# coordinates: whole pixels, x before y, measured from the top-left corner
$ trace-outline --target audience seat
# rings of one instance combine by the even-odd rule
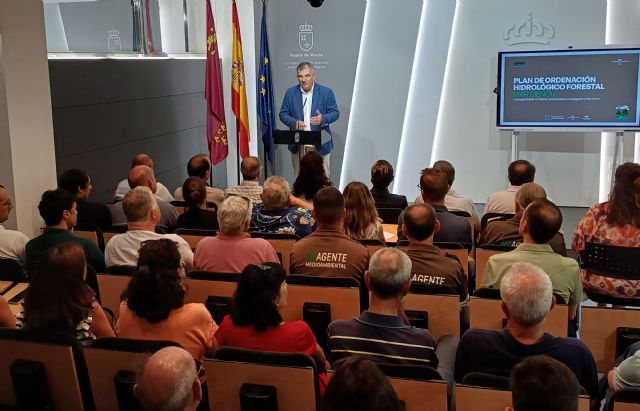
[[[293,246],[299,238],[297,235],[293,234],[270,233],[254,232],[250,232],[251,238],[263,238],[270,242],[280,259],[280,261],[287,274],[289,273],[290,265],[290,257]]]
[[[460,336],[460,302],[458,294],[425,294],[425,287],[421,284],[412,284],[410,291],[404,299],[404,309],[408,310],[423,311],[428,313],[428,329],[434,338],[437,340],[446,335]]]
[[[458,384],[456,384],[454,389],[456,406],[456,411],[491,411],[504,410],[506,406],[512,407],[512,396],[511,391]],[[589,411],[590,403],[589,397],[585,395],[580,395],[578,407],[578,411]]]
[[[423,410],[438,411],[447,411],[448,398],[447,385],[442,378],[436,369],[427,366],[386,364],[377,364],[380,368],[387,376],[399,399],[405,403],[405,411],[419,411]]]
[[[623,388],[614,392],[603,411],[640,411],[640,388]]]
[[[399,217],[403,210],[398,208],[377,208],[378,215],[384,224],[398,224]]]
[[[213,359],[206,359],[204,363],[208,382],[207,384],[211,411],[241,411],[239,394],[243,384],[257,384],[275,387],[277,391],[277,411],[315,411],[319,397],[318,392],[318,375],[316,365],[313,359],[305,354],[293,353],[282,353],[262,352],[225,347],[221,347],[215,353]]]
[[[103,236],[105,248],[108,243],[115,235],[120,234],[127,232],[129,226],[125,225],[114,225],[107,231],[103,232]]]
[[[98,246],[103,253],[104,251],[105,245],[103,233],[101,229],[97,226],[93,224],[78,224],[74,227],[73,232],[74,236],[82,238],[88,239]]]
[[[586,242],[584,251],[581,256],[582,262],[581,267],[592,273],[615,279],[636,280],[640,280],[640,248],[634,247],[625,247]],[[617,298],[601,294],[585,289],[587,296],[593,301],[600,303],[617,305],[622,306],[633,306],[640,307],[640,298]]]
[[[27,277],[25,269],[22,267],[18,261],[11,259],[0,258],[0,280],[5,281],[27,281]]]
[[[482,283],[483,277],[484,272],[489,258],[493,255],[511,251],[515,248],[495,245],[483,245],[483,246],[476,248],[475,258],[476,260],[476,287],[480,287]]]
[[[41,364],[44,372],[44,382],[43,391],[44,397],[49,397],[51,407],[56,410],[73,411],[91,411],[95,408],[81,346],[73,336],[57,334],[39,334],[18,330],[0,328],[0,386],[0,406],[15,406],[17,399],[13,381],[10,372],[10,367],[18,360],[30,361],[34,365]],[[21,391],[21,397],[33,400],[38,396],[38,383],[32,378],[22,376],[27,379],[26,386]]]
[[[498,289],[485,289],[478,289],[474,295],[470,299],[470,327],[475,328],[491,330],[500,330],[504,328],[506,324],[506,318],[501,307],[502,303]],[[557,304],[549,314],[544,325],[544,331],[558,337],[568,337],[568,306],[563,304]],[[486,291],[490,291],[493,295],[488,298]]]
[[[136,271],[136,267],[128,266],[110,266],[112,267],[107,267],[106,272],[97,274],[97,280],[101,293],[101,304],[104,309],[110,311],[113,315],[113,322],[117,321],[122,294],[126,289],[133,275]]]
[[[598,372],[607,372],[613,367],[616,356],[616,346],[617,328],[622,327],[640,328],[640,311],[635,309],[593,307],[583,306],[581,314],[581,339],[587,345],[594,357]]]
[[[187,294],[185,298],[185,303],[202,303],[207,305],[207,301],[210,297],[222,300],[216,303],[216,307],[207,306],[217,324],[220,324],[225,315],[230,312],[231,299],[235,291],[239,274],[235,273],[220,273],[201,271],[192,271],[184,281],[184,283],[187,288]]]
[[[22,312],[22,302],[24,297],[24,293],[30,284],[24,282],[18,283],[12,282],[12,287],[7,290],[3,295],[3,297],[8,303],[10,309],[15,316],[21,312]]]
[[[481,232],[484,231],[489,222],[496,221],[500,221],[507,220],[514,217],[515,214],[492,213],[487,213],[482,216],[481,221]]]
[[[177,228],[175,233],[184,239],[188,243],[192,250],[196,250],[195,249],[199,241],[208,236],[217,236],[217,230],[209,230],[191,229]]]
[[[123,408],[119,406],[116,384],[116,378],[120,372],[129,372],[135,374],[139,373],[150,356],[161,348],[172,346],[180,346],[176,343],[169,341],[143,340],[137,340],[118,338],[99,338],[83,350],[93,395],[96,400],[96,411],[128,411],[128,407]]]

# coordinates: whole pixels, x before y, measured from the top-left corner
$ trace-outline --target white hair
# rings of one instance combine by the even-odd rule
[[[506,305],[509,311],[510,317],[513,321],[523,326],[533,326],[543,322],[550,310],[552,299],[553,290],[552,283],[548,275],[544,270],[537,266],[529,263],[520,262],[512,265],[501,280],[500,289],[501,298]]]
[[[252,204],[249,198],[232,195],[223,201],[218,210],[217,215],[220,231],[223,233],[236,233],[242,230],[245,223],[251,219],[252,209]]]
[[[262,198],[264,206],[271,209],[282,209],[287,207],[289,202],[289,198],[291,194],[290,186],[287,180],[280,176],[270,176],[265,181],[263,188]]]
[[[410,259],[406,253],[395,248],[383,248],[374,253],[369,262],[369,267],[368,271],[372,289],[371,291],[379,295],[383,298],[387,298],[401,294],[404,287],[410,279],[412,264]]]
[[[144,367],[136,385],[135,394],[145,410],[164,411],[182,411],[192,399],[192,390],[193,384],[198,376],[193,358],[188,352],[179,347],[165,347],[151,356]]]

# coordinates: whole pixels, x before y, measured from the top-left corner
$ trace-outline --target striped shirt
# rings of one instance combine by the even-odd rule
[[[436,368],[438,364],[438,359],[435,352],[436,343],[428,330],[421,329],[406,325],[401,317],[379,314],[366,311],[359,317],[349,320],[337,320],[330,324],[328,330],[330,339],[331,357],[332,362],[348,356],[355,355],[363,356],[375,362],[398,364],[425,365]]]
[[[92,323],[92,312],[84,319],[78,323],[75,330],[75,334],[76,338],[81,344],[85,345],[96,339],[96,337],[90,330]],[[25,315],[24,311],[23,311],[16,315],[16,329],[26,329],[25,325]]]

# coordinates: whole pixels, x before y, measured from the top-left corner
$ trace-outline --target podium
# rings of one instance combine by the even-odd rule
[[[310,145],[315,147],[321,144],[321,131],[319,130],[314,131],[296,130],[280,130],[276,129],[273,133],[274,137],[274,144],[293,144],[299,146],[298,155],[299,160],[301,160],[305,153],[304,146]]]

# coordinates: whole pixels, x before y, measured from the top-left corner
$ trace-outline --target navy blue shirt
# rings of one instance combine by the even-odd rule
[[[597,394],[597,373],[594,358],[585,344],[578,339],[555,337],[546,333],[537,343],[530,345],[522,344],[513,337],[506,328],[500,331],[473,329],[468,330],[463,336],[458,347],[455,365],[455,381],[460,382],[465,375],[472,372],[482,372],[496,375],[509,376],[513,367],[525,357],[536,355],[547,355],[565,364],[573,371],[581,385],[593,399]]]
[[[389,192],[387,188],[380,188],[372,187],[370,191],[374,200],[376,208],[396,208],[402,210],[404,210],[408,205],[406,197],[403,195],[397,195]]]
[[[470,246],[472,242],[472,231],[471,226],[467,217],[459,216],[448,211],[448,210],[445,206],[437,205],[433,205],[433,207],[436,212],[436,217],[440,223],[440,231],[434,234],[434,242],[449,242],[458,243]],[[398,224],[398,239],[407,239],[402,232],[402,227],[404,220],[404,210],[399,217]]]
[[[336,320],[329,325],[328,330],[330,339],[331,357],[332,362],[353,355],[363,356],[375,362],[397,364],[426,365],[437,369],[438,359],[435,352],[436,343],[429,331],[406,325],[401,317],[374,313],[365,310],[360,317],[349,320]]]

